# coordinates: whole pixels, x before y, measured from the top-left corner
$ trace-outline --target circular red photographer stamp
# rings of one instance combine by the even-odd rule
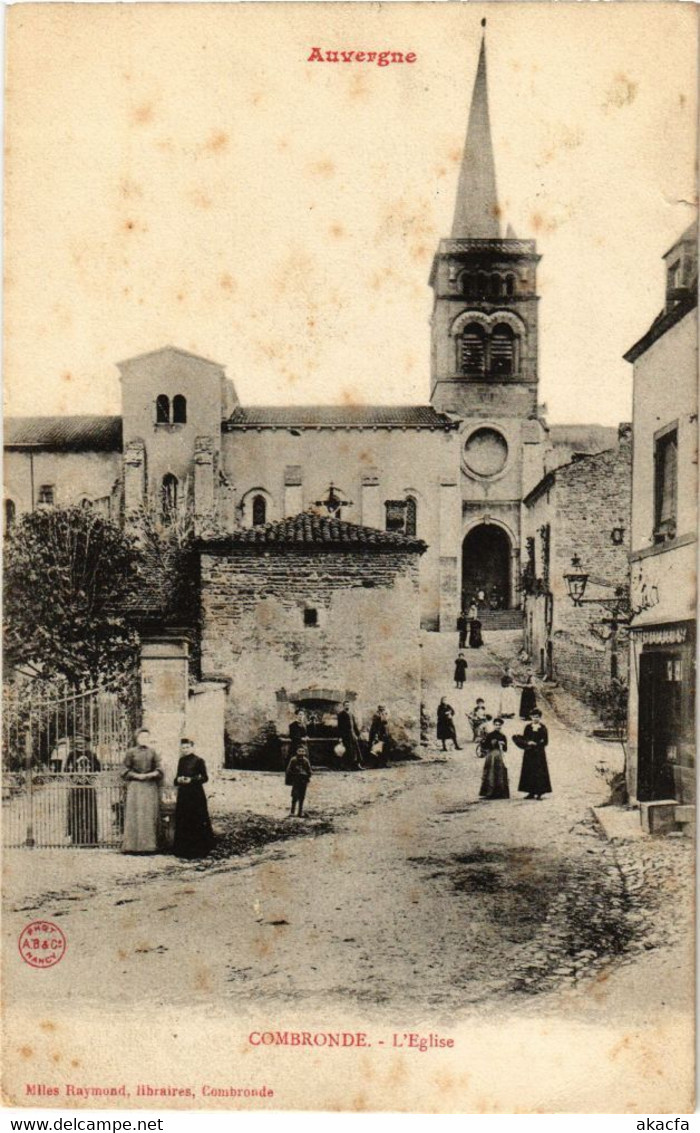
[[[49,968],[58,963],[64,956],[66,949],[66,938],[61,928],[53,922],[39,920],[27,924],[20,934],[18,944],[20,954],[25,962],[34,968]]]

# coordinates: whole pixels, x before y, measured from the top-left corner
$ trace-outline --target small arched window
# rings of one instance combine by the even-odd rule
[[[485,272],[479,272],[477,278],[477,294],[478,298],[486,300],[489,296],[489,286],[490,282],[489,275]]]
[[[459,340],[459,369],[463,374],[479,375],[485,372],[486,351],[485,346],[485,331],[479,324],[467,324]]]
[[[173,399],[173,423],[184,424],[187,420],[187,403],[186,398],[182,395],[178,394]]]
[[[168,395],[162,394],[156,398],[156,424],[166,424],[170,423],[170,401]]]
[[[513,375],[516,371],[516,337],[512,329],[504,324],[498,324],[493,331],[490,347],[490,369],[492,374],[496,376],[504,376]]]
[[[502,293],[502,277],[497,273],[492,273],[490,281],[490,290],[492,298],[500,298]]]
[[[16,506],[13,500],[9,499],[5,499],[4,504],[4,530],[6,535],[10,531],[14,524],[16,516]]]
[[[461,278],[461,286],[463,295],[468,298],[472,299],[476,298],[477,292],[477,281],[476,277],[473,273],[465,272]]]
[[[506,297],[512,298],[515,294],[515,276],[512,274],[507,274],[505,281],[505,293]]]
[[[177,477],[169,472],[163,477],[161,493],[162,507],[162,514],[164,522],[171,522],[177,509],[178,501],[178,490],[179,486]]]
[[[252,506],[252,526],[260,526],[266,524],[266,501],[263,495],[258,494],[253,497]]]
[[[414,497],[408,496],[406,500],[405,525],[405,534],[413,536],[417,535],[417,502]]]

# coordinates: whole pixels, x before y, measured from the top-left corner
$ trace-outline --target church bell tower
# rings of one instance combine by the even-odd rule
[[[450,239],[441,239],[429,280],[434,292],[431,363],[431,401],[435,408],[462,416],[526,417],[537,412],[537,316],[536,269],[539,258],[534,241],[517,239],[510,226],[502,238],[487,91],[486,46],[482,38]]]
[[[510,225],[502,236],[487,91],[486,44],[482,37],[450,238],[440,240],[429,281],[434,293],[431,360],[431,402],[436,410],[460,417],[460,465],[455,478],[459,508],[460,546],[453,549],[458,563],[455,602],[466,610],[477,597],[495,624],[514,622],[520,602],[521,514],[522,498],[539,478],[544,430],[538,418],[538,344],[536,271],[539,258],[534,240],[518,240]]]

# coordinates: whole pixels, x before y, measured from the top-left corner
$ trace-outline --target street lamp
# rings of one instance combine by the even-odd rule
[[[567,585],[568,593],[574,605],[578,607],[583,604],[585,592],[589,576],[582,568],[579,556],[575,555],[572,559],[571,563],[573,570],[564,574]]]

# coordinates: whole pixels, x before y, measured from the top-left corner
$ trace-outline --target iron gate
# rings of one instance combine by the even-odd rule
[[[2,806],[3,843],[6,847],[73,848],[119,846],[123,830],[125,784],[120,779],[124,755],[132,740],[132,714],[118,693],[103,687],[45,692],[35,686],[11,686],[4,688]]]

